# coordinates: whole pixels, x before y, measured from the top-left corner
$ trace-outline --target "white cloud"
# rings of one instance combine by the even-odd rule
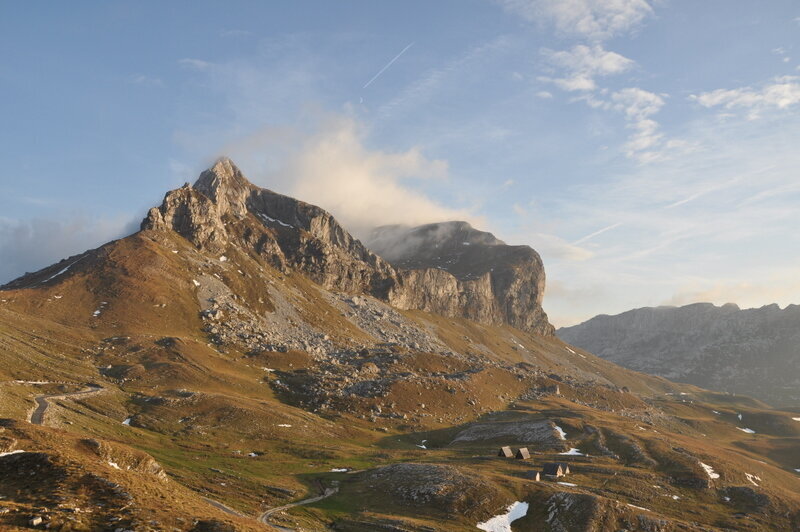
[[[568,51],[555,51],[546,48],[541,52],[551,64],[566,71],[568,76],[560,78],[541,77],[540,80],[552,82],[564,90],[569,91],[590,91],[596,89],[595,77],[617,74],[627,71],[634,66],[635,62],[617,53],[605,50],[602,46],[596,44],[592,46],[582,45],[577,45]]]
[[[761,112],[770,109],[785,109],[800,103],[800,76],[780,76],[758,87],[751,86],[732,89],[719,89],[690,96],[690,99],[707,108],[719,107],[727,110],[742,109],[748,111],[750,118],[758,118]]]
[[[654,12],[647,0],[496,0],[504,9],[529,21],[552,24],[559,33],[584,37],[595,40],[603,40],[632,30]]]
[[[548,91],[540,91],[536,93],[536,96],[542,99],[551,99],[553,98],[553,94]]]
[[[468,209],[448,207],[429,198],[422,190],[426,182],[448,180],[448,162],[426,158],[418,146],[405,151],[389,152],[365,147],[365,130],[352,118],[339,115],[327,115],[310,131],[279,132],[265,131],[255,137],[232,143],[224,149],[245,171],[258,184],[320,206],[333,213],[346,228],[359,236],[377,225],[392,224],[414,225],[449,220],[465,220],[484,227],[486,222]],[[263,157],[272,159],[273,169],[263,171]]]

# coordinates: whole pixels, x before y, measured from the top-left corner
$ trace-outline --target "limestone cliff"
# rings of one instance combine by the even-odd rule
[[[193,186],[188,185],[168,193],[160,207],[151,209],[141,225],[142,230],[175,231],[204,251],[221,254],[230,246],[237,246],[246,253],[254,254],[276,268],[300,272],[325,288],[347,292],[369,294],[402,309],[417,309],[455,317],[463,317],[487,324],[509,324],[524,330],[546,335],[554,333],[541,307],[544,285],[544,270],[538,254],[528,246],[507,246],[488,233],[480,233],[462,222],[453,222],[467,234],[453,233],[455,239],[463,238],[472,246],[450,270],[421,251],[427,246],[418,233],[409,233],[408,242],[422,243],[414,246],[416,263],[388,262],[351,236],[329,213],[318,207],[253,185],[229,159],[223,158],[202,174]]]

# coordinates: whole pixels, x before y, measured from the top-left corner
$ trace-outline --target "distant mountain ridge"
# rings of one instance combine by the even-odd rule
[[[628,368],[711,389],[749,395],[777,405],[800,406],[800,305],[789,305],[783,310],[776,304],[754,309],[742,309],[730,303],[718,307],[710,303],[699,303],[680,307],[639,308],[614,316],[600,315],[578,325],[558,329],[557,335],[565,341]]]

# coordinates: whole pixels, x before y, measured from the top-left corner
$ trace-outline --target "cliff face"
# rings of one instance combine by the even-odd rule
[[[576,326],[559,329],[557,334],[561,339],[625,367],[712,389],[746,394],[780,405],[800,405],[800,306],[793,305],[781,310],[777,305],[741,310],[733,303],[717,307],[709,303],[700,303],[681,307],[664,307],[635,309],[616,316],[598,316]]]
[[[462,315],[476,321],[487,323],[507,323],[521,329],[547,335],[554,333],[541,306],[545,288],[545,274],[543,264],[537,252],[527,246],[509,246],[490,233],[477,230],[465,222],[445,222],[413,227],[388,226],[375,229],[367,241],[367,245],[397,268],[404,283],[409,288],[405,304],[409,308],[418,308],[420,297],[431,306],[428,310],[449,315]],[[440,290],[445,283],[450,286],[447,292]]]
[[[144,230],[175,231],[201,249],[216,254],[222,254],[231,244],[257,256],[275,268],[296,270],[328,289],[372,295],[398,308],[423,310],[449,316],[458,316],[489,324],[509,324],[524,330],[546,335],[554,333],[541,306],[544,286],[544,270],[538,254],[526,246],[506,246],[490,234],[477,231],[462,222],[454,222],[448,249],[460,258],[448,267],[422,251],[428,248],[428,242],[412,231],[406,241],[420,244],[409,248],[417,250],[408,264],[401,259],[391,264],[353,238],[330,214],[316,206],[254,186],[229,159],[221,159],[211,168],[203,172],[195,184],[169,192],[160,207],[151,209],[140,227]],[[475,246],[459,255],[453,244],[455,238]]]

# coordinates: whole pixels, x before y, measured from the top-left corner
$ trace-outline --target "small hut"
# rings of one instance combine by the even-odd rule
[[[541,480],[540,472],[535,470],[530,470],[532,471],[528,471],[525,475],[525,478],[533,481],[537,481],[537,482]]]
[[[514,455],[510,447],[508,446],[504,446],[500,448],[500,449],[497,456],[505,458],[512,458]]]
[[[560,463],[545,463],[542,468],[542,474],[546,476],[553,477],[557,478],[565,475],[564,471]]]
[[[530,459],[531,456],[527,447],[522,447],[524,448],[519,448],[515,456],[516,459],[525,460]]]

